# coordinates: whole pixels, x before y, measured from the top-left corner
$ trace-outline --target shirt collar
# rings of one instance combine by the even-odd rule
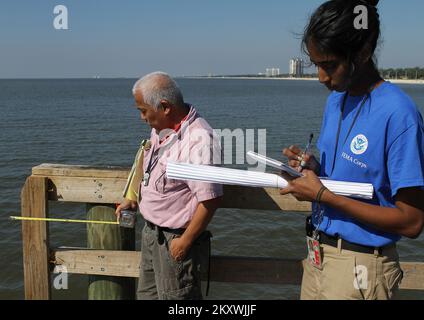
[[[192,107],[191,105],[189,111],[187,114],[177,125],[176,123],[172,129],[175,132],[172,132],[165,136],[163,139],[159,140],[159,144],[161,144],[165,141],[172,135],[179,132],[180,131],[183,124],[192,114]]]

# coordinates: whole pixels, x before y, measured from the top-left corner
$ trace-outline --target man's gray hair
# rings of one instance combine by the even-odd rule
[[[177,84],[167,73],[161,72],[154,72],[144,76],[137,81],[134,85],[132,91],[134,96],[139,90],[143,97],[144,102],[153,107],[156,111],[160,105],[160,101],[164,99],[173,105],[177,107],[183,107],[184,103],[183,96]]]

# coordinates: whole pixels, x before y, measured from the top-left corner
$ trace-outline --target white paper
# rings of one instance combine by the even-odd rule
[[[247,155],[253,159],[261,163],[281,170],[287,172],[290,176],[295,177],[300,177],[304,175],[287,165],[279,161],[251,151],[247,151]]]

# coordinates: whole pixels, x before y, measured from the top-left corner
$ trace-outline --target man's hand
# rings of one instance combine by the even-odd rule
[[[213,214],[220,205],[222,200],[222,197],[212,199],[203,201],[199,203],[191,221],[188,224],[184,233],[178,238],[174,238],[169,245],[170,254],[175,260],[180,261],[184,259],[191,247],[194,242],[198,237],[206,228],[212,218]]]
[[[115,212],[116,217],[117,215],[117,217],[118,222],[121,214],[121,210],[129,209],[134,210],[136,210],[137,206],[137,203],[138,202],[127,199],[124,199],[124,200],[117,208]]]
[[[186,240],[184,236],[180,236],[182,237],[175,238],[171,241],[170,246],[170,253],[172,257],[173,258],[177,261],[182,261],[185,257],[190,249],[191,245],[191,243],[190,242]]]
[[[283,155],[284,155],[289,159],[288,164],[299,172],[302,171],[302,167],[300,167],[300,164],[302,160],[302,155],[303,151],[298,147],[293,145],[288,148],[283,149]],[[318,175],[320,170],[320,165],[318,161],[316,159],[314,155],[308,153],[303,156],[303,161],[306,163],[305,168],[309,169],[313,171]]]

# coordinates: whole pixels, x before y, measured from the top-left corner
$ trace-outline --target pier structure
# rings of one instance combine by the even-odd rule
[[[45,221],[22,221],[22,228],[25,299],[51,299],[51,273],[55,270],[65,270],[71,274],[83,274],[93,277],[89,285],[89,299],[135,299],[134,285],[139,273],[141,252],[134,251],[135,245],[134,229],[130,231],[115,225],[94,225],[88,228],[88,246],[84,248],[75,248],[51,247],[49,239],[49,223]],[[21,213],[23,217],[48,218],[49,203],[53,201],[87,203],[87,214],[89,218],[109,220],[113,219],[114,205],[122,201],[122,194],[130,168],[112,167],[99,167],[53,164],[42,164],[32,168],[32,174],[26,180],[21,192]],[[302,260],[291,259],[236,256],[212,256],[210,263],[210,280],[220,282],[247,283],[285,284],[300,285],[302,276]],[[289,212],[309,213],[311,209],[309,202],[298,202],[292,195],[281,196],[278,189],[231,186],[224,186],[223,208],[252,209],[260,211],[271,210],[279,210]],[[424,290],[424,262],[401,262],[404,278],[401,283],[401,289],[416,290]]]

